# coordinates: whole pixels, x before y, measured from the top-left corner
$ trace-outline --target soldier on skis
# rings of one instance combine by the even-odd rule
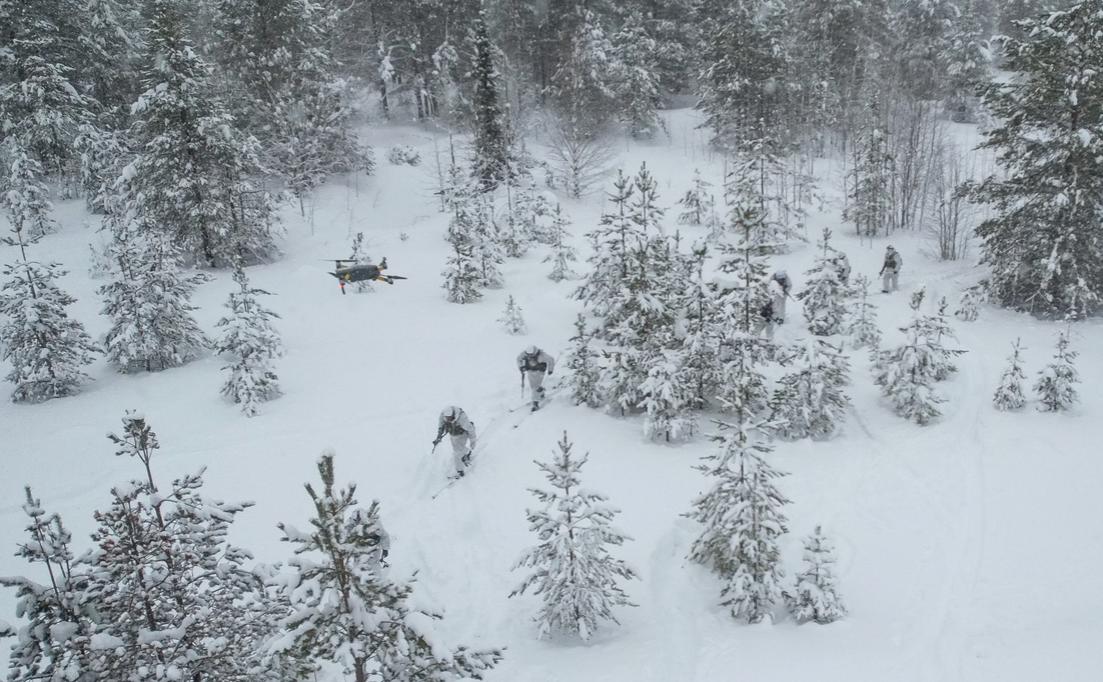
[[[895,250],[893,246],[889,245],[886,250],[885,259],[881,270],[879,274],[883,276],[883,293],[887,293],[898,290],[898,279],[899,273],[902,267],[902,259],[899,253]]]
[[[450,406],[441,411],[438,421],[438,432],[433,443],[434,449],[441,441],[446,433],[450,436],[457,477],[463,477],[465,468],[470,464],[471,456],[476,440],[476,434],[475,427],[462,409],[454,406]]]
[[[536,411],[545,396],[545,390],[542,384],[545,374],[551,375],[554,369],[554,358],[537,346],[533,345],[526,348],[517,358],[517,364],[522,376],[522,385],[527,378],[531,390],[532,402],[532,411]]]

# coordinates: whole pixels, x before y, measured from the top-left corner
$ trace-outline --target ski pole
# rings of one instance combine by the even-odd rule
[[[523,370],[520,372],[521,376],[521,395],[522,401],[524,398],[525,373],[525,372]]]

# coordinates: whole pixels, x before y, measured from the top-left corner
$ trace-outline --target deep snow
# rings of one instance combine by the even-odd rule
[[[1103,581],[1103,517],[1097,495],[1103,481],[1099,346],[1103,332],[1097,320],[1075,326],[1073,347],[1081,352],[1082,402],[1071,414],[997,413],[990,402],[1014,338],[1022,336],[1029,379],[1051,356],[1056,326],[984,305],[977,323],[953,322],[966,353],[945,389],[944,417],[924,429],[891,414],[871,381],[864,352],[853,353],[853,408],[841,435],[827,443],[778,443],[774,464],[791,475],[779,483],[790,499],[790,532],[783,544],[790,578],[799,567],[801,539],[820,523],[838,546],[840,588],[851,615],[835,625],[738,625],[717,605],[719,582],[684,558],[698,528],[680,516],[706,481],[691,467],[710,446],[704,439],[677,448],[645,442],[639,419],[617,419],[557,400],[512,428],[521,400],[514,359],[520,348],[534,342],[558,356],[565,350],[578,304],[567,297],[575,282],[550,283],[543,248],[504,265],[506,287],[472,306],[448,304],[440,287],[446,251],[434,177],[432,136],[419,128],[390,127],[369,132],[380,166],[375,177],[333,181],[308,203],[306,219],[289,205],[285,259],[248,271],[254,285],[277,293],[266,303],[277,312],[288,355],[277,365],[285,395],[248,420],[219,396],[221,360],[211,356],[163,373],[123,376],[99,361],[90,372],[96,378],[80,395],[37,405],[0,404],[0,575],[27,571],[12,554],[23,536],[22,485],[30,484],[49,510],[61,512],[79,547],[86,547],[93,509],[107,504],[109,486],[138,475],[137,463],[116,458],[105,434],[119,429],[124,409],[140,408],[163,444],[154,472],[162,481],[206,465],[209,496],[256,501],[235,526],[231,537],[268,563],[288,558],[275,523],[305,524],[311,505],[300,484],[315,478],[315,461],[324,448],[335,448],[338,480],[358,482],[360,500],[381,499],[383,521],[393,535],[392,572],[418,573],[417,600],[446,612],[438,635],[448,642],[508,647],[505,661],[487,680],[518,682],[708,682],[725,680],[1016,681],[1096,679],[1103,663]],[[620,551],[643,578],[627,585],[639,608],[618,611],[622,627],[603,630],[590,644],[536,640],[531,622],[539,597],[506,598],[521,576],[509,568],[531,542],[524,511],[533,499],[525,488],[544,484],[532,458],[547,459],[565,428],[579,451],[592,453],[583,480],[623,510],[616,524],[635,538]],[[721,161],[705,152],[691,112],[672,112],[672,139],[650,144],[618,143],[619,162],[629,174],[645,159],[659,181],[669,230],[675,229],[676,202],[698,166],[719,191]],[[952,302],[982,275],[972,262],[939,263],[926,256],[919,235],[894,235],[891,240],[906,258],[899,294],[874,294],[887,344],[899,338],[892,328],[907,318],[908,291],[926,283],[930,302],[945,294]],[[56,207],[63,229],[34,248],[71,269],[62,285],[80,301],[69,309],[96,337],[107,328],[86,265],[97,221],[75,201]],[[472,474],[430,502],[451,466],[446,442],[429,457],[438,411],[447,403],[463,406],[480,430],[481,448]],[[828,224],[859,274],[876,275],[886,240],[860,244],[840,216],[837,168],[821,160],[821,188],[828,200],[807,230],[811,241]],[[364,230],[369,254],[409,280],[342,297],[323,259],[346,256],[354,232]],[[233,282],[222,271],[196,295],[201,325],[211,334]],[[579,248],[602,208],[600,191],[581,202],[562,200]],[[510,337],[496,322],[510,293],[524,309],[529,334]],[[815,250],[810,244],[774,261],[801,285]],[[423,154],[421,167],[391,166],[384,156],[393,144],[410,144]],[[792,303],[779,339],[800,338],[803,320]],[[0,618],[15,622],[11,592],[0,593]]]

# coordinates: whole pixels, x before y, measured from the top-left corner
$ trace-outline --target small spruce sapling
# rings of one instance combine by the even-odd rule
[[[296,557],[289,562],[298,571],[297,579],[281,583],[291,613],[279,623],[284,632],[269,645],[269,654],[287,654],[299,660],[334,662],[356,682],[392,681],[397,682],[446,681],[481,677],[481,673],[492,668],[502,659],[500,650],[477,651],[458,646],[454,651],[439,645],[422,631],[427,622],[442,619],[441,615],[410,606],[413,584],[390,579],[383,564],[380,538],[384,532],[379,517],[379,506],[376,501],[366,508],[357,503],[355,484],[339,489],[335,487],[333,452],[325,452],[317,464],[323,487],[305,486],[315,509],[310,531],[301,531],[289,525],[279,524],[285,540],[294,546]]]
[[[976,321],[979,316],[979,305],[986,301],[986,294],[981,284],[967,289],[962,294],[957,308],[954,313],[955,317],[963,321],[969,322]]]
[[[565,431],[551,463],[536,462],[552,486],[553,491],[530,489],[543,508],[528,511],[529,528],[538,536],[539,544],[523,553],[513,568],[529,568],[533,569],[511,593],[510,597],[532,591],[543,596],[544,604],[536,617],[541,637],[557,632],[577,634],[583,641],[589,640],[603,621],[618,622],[611,611],[617,606],[634,606],[620,585],[619,581],[637,578],[636,572],[623,561],[610,555],[608,545],[622,545],[629,538],[611,525],[618,511],[606,504],[607,498],[581,487],[579,473],[589,454],[578,457],[572,454],[573,446]]]
[[[854,288],[858,296],[851,306],[851,311],[845,332],[850,339],[850,344],[853,349],[867,348],[873,350],[878,349],[881,341],[881,330],[877,320],[877,307],[869,301],[870,279],[864,275],[859,275],[854,282]]]
[[[22,261],[4,268],[6,280],[0,289],[0,314],[5,320],[0,327],[0,359],[10,360],[11,369],[5,378],[16,386],[11,397],[14,402],[39,402],[76,393],[83,384],[91,379],[82,369],[93,361],[93,355],[100,352],[80,322],[69,317],[66,308],[76,300],[56,286],[55,280],[66,273],[57,264],[28,261],[25,256]]]
[[[571,262],[577,261],[577,251],[565,241],[570,233],[564,228],[571,223],[562,213],[560,206],[557,203],[553,216],[551,224],[547,231],[553,250],[551,254],[545,258],[543,262],[554,262],[553,268],[547,277],[556,282],[576,278],[577,274],[571,266]]]
[[[231,360],[221,369],[228,374],[221,390],[222,394],[241,406],[242,413],[251,417],[258,413],[260,403],[276,398],[280,393],[277,376],[272,366],[273,360],[283,354],[281,338],[271,322],[279,315],[259,304],[258,296],[271,295],[263,289],[251,287],[244,271],[240,267],[234,271],[233,279],[240,289],[231,293],[226,305],[231,314],[220,319],[216,325],[223,330],[217,345],[218,352]]]
[[[1023,386],[1025,380],[1025,376],[1022,365],[1021,352],[1022,348],[1020,339],[1017,339],[1013,345],[1013,353],[1009,359],[1009,365],[1002,374],[1000,383],[993,397],[993,402],[996,409],[1003,411],[1014,411],[1022,408],[1026,403]]]
[[[509,334],[516,335],[521,335],[527,333],[527,328],[522,315],[522,309],[515,301],[514,297],[510,295],[507,300],[507,304],[502,316],[498,320]]]
[[[791,613],[798,623],[814,622],[820,624],[831,623],[844,617],[847,613],[836,588],[836,580],[832,566],[836,562],[833,545],[823,534],[820,526],[817,526],[813,534],[805,538],[803,556],[804,568],[796,577],[796,585],[793,593],[787,596],[788,605]]]
[[[1053,357],[1053,361],[1040,371],[1034,389],[1041,404],[1038,409],[1051,412],[1066,411],[1080,400],[1075,385],[1081,381],[1074,363],[1079,353],[1070,349],[1069,330],[1063,330],[1058,333],[1056,349]]]
[[[571,346],[565,362],[571,397],[575,405],[586,405],[592,408],[600,407],[603,402],[600,388],[601,382],[601,369],[598,361],[599,353],[591,348],[592,334],[587,330],[584,316],[579,313],[574,324],[576,334],[570,338]]]
[[[774,421],[778,422],[777,432],[781,438],[793,440],[809,437],[816,441],[829,438],[834,434],[843,420],[851,401],[844,391],[849,382],[849,361],[839,348],[819,340],[814,340],[806,344],[793,370],[782,377],[771,401]]]

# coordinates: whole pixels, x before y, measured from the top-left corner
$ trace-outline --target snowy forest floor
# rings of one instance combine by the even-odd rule
[[[722,680],[939,681],[1087,680],[1103,668],[1103,581],[1103,521],[1098,494],[1103,484],[1102,324],[1094,320],[1074,327],[1073,345],[1081,354],[1082,403],[1069,414],[997,413],[990,402],[1014,338],[1022,336],[1029,379],[1050,359],[1057,326],[984,305],[976,323],[954,322],[964,354],[957,375],[942,387],[948,399],[941,420],[922,429],[890,413],[872,382],[864,350],[853,354],[852,410],[841,434],[827,443],[778,443],[774,464],[790,474],[779,485],[792,502],[783,549],[789,576],[799,568],[801,539],[820,523],[838,546],[840,587],[851,616],[833,625],[738,625],[718,605],[719,581],[684,558],[698,528],[682,516],[706,481],[692,467],[711,446],[704,437],[676,448],[646,442],[637,418],[618,419],[557,399],[513,429],[508,409],[522,404],[514,357],[531,342],[558,356],[565,350],[579,304],[567,297],[577,283],[549,281],[542,247],[504,265],[506,287],[469,306],[446,303],[440,288],[447,247],[433,168],[434,140],[421,128],[389,127],[367,131],[380,165],[376,176],[334,180],[309,201],[305,218],[294,205],[285,208],[285,258],[250,270],[253,284],[278,294],[265,303],[278,312],[287,355],[277,367],[285,394],[248,420],[219,396],[221,359],[210,356],[168,372],[123,376],[100,361],[90,369],[95,380],[78,396],[36,405],[0,404],[0,576],[28,571],[12,554],[23,537],[22,486],[29,483],[48,508],[61,513],[80,547],[87,547],[94,508],[107,505],[109,486],[139,475],[138,463],[114,457],[105,433],[119,430],[124,409],[141,409],[159,436],[163,455],[153,466],[162,480],[205,466],[212,497],[257,502],[235,525],[231,538],[267,563],[289,557],[275,523],[304,524],[312,508],[301,484],[316,478],[315,461],[324,448],[335,448],[338,481],[357,481],[361,501],[381,500],[383,522],[393,535],[392,572],[417,575],[416,600],[446,613],[436,632],[445,642],[508,647],[505,660],[487,679],[515,682],[717,682]],[[545,484],[532,459],[547,459],[565,428],[579,451],[592,454],[582,480],[624,511],[616,524],[634,538],[619,552],[643,578],[626,586],[639,608],[619,610],[622,627],[603,630],[589,645],[536,639],[532,619],[539,597],[506,598],[521,576],[509,570],[522,549],[533,543],[524,514],[534,500],[525,488]],[[722,160],[706,154],[691,111],[668,112],[672,139],[618,145],[619,165],[632,174],[645,160],[658,180],[668,229],[675,230],[676,200],[688,187],[695,167],[719,188]],[[908,293],[920,285],[952,302],[982,275],[969,261],[938,263],[919,234],[890,237],[905,259],[900,293],[874,296],[887,344],[899,340],[895,327],[908,318]],[[87,265],[98,222],[77,200],[56,205],[62,230],[36,247],[71,270],[61,285],[80,300],[69,310],[96,337],[107,328]],[[838,168],[823,160],[817,165],[825,205],[809,222],[810,243],[826,224],[858,273],[876,279],[886,240],[860,243],[841,218]],[[482,445],[472,474],[432,501],[451,465],[446,443],[429,456],[439,410],[448,404],[463,406],[479,428]],[[346,256],[354,233],[364,231],[370,255],[409,280],[342,297],[324,259]],[[233,282],[221,271],[194,298],[203,328],[211,333]],[[604,184],[583,202],[561,200],[580,249],[602,209]],[[773,260],[772,267],[788,269],[798,291],[816,249],[809,243]],[[510,337],[496,322],[510,293],[522,307],[530,332]],[[389,165],[386,150],[407,143],[423,155],[420,167]],[[800,310],[790,302],[789,320],[777,333],[781,342],[805,335]],[[14,622],[12,594],[2,593],[0,618]]]

